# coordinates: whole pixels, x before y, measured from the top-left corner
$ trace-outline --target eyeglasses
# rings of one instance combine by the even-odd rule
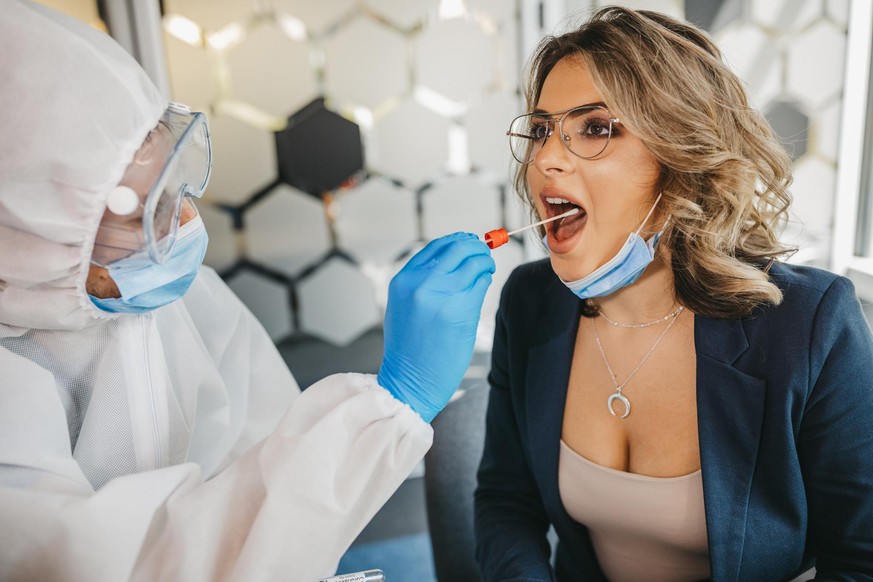
[[[128,167],[120,183],[109,195],[109,206],[99,227],[92,256],[93,263],[103,267],[137,252],[146,251],[151,261],[163,264],[172,249],[181,218],[183,203],[193,205],[187,198],[201,198],[211,174],[212,156],[210,133],[204,113],[192,112],[180,104],[171,103]]]
[[[511,153],[518,162],[526,165],[532,163],[554,131],[557,124],[562,144],[573,154],[584,159],[591,159],[600,155],[606,148],[614,131],[614,126],[620,120],[612,117],[607,109],[601,106],[594,105],[577,107],[565,111],[552,113],[538,112],[520,115],[513,120],[507,133],[509,140]]]

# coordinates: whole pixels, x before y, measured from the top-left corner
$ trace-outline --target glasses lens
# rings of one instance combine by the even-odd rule
[[[508,133],[510,140],[511,153],[517,161],[523,164],[527,164],[534,158],[549,134],[549,118],[538,114],[527,114],[518,117],[512,122]]]
[[[607,110],[599,107],[585,107],[569,111],[564,115],[561,128],[564,143],[571,152],[582,158],[594,158],[604,151],[612,133],[612,123],[610,114]]]
[[[612,133],[612,117],[606,109],[599,107],[583,107],[566,112],[561,118],[561,131],[563,144],[575,155],[587,159],[596,157],[604,151]],[[550,135],[550,126],[556,122],[554,114],[542,114],[538,113],[519,116],[512,122],[509,132],[511,152],[516,160],[523,164],[531,163]]]

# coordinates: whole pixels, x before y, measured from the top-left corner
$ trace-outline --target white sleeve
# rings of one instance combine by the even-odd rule
[[[374,376],[342,373],[320,381],[296,398],[273,432],[205,483],[196,464],[189,463],[114,479],[95,493],[70,469],[69,446],[64,411],[49,394],[54,391],[53,379],[33,376],[41,370],[28,361],[1,353],[5,376],[0,383],[0,567],[0,580],[116,581],[121,580],[282,580],[307,582],[332,573],[341,555],[423,456],[431,444],[432,430],[419,416],[376,384]],[[12,422],[16,417],[30,422]]]

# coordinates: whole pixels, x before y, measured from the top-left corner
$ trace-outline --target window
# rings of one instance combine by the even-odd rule
[[[844,104],[842,122],[835,216],[830,267],[835,272],[848,275],[855,283],[862,300],[873,301],[873,93],[870,89],[873,40],[873,4],[866,2],[852,2],[849,23]]]

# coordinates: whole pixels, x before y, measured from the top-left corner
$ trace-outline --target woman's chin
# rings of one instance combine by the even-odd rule
[[[578,280],[582,278],[589,273],[580,268],[581,262],[578,258],[574,260],[571,256],[563,254],[550,253],[549,257],[553,270],[560,279],[566,282]]]

